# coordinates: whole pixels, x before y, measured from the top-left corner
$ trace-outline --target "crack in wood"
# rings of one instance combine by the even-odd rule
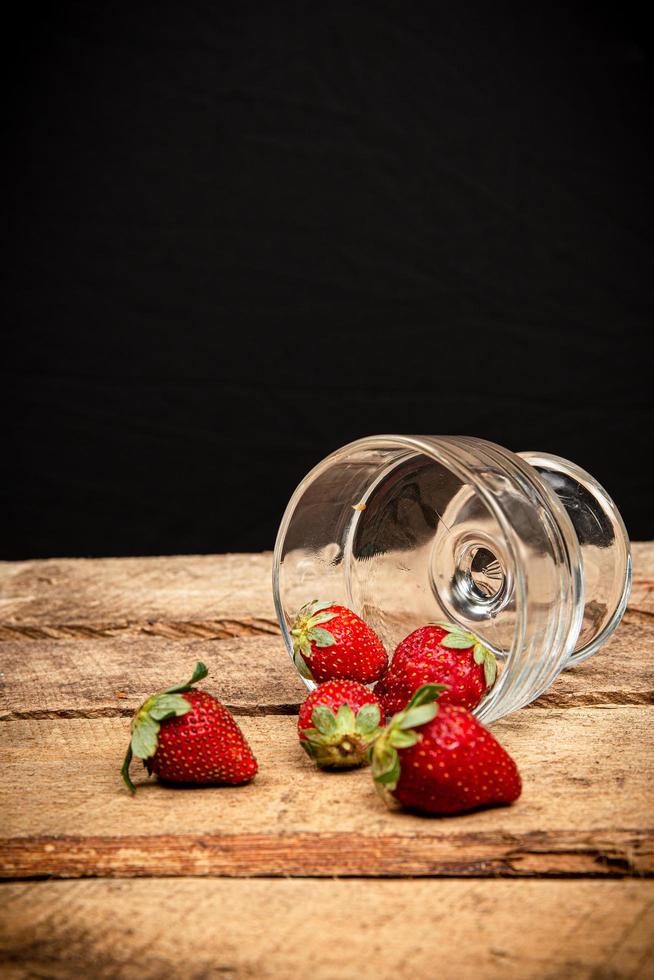
[[[640,607],[628,607],[625,612],[623,617],[623,621],[630,622],[639,622],[650,627],[654,619],[654,611],[638,608]]]
[[[611,691],[583,692],[576,692],[562,693],[554,691],[541,695],[537,700],[525,706],[527,709],[552,708],[600,707],[625,706],[646,706],[654,704],[654,689],[640,692],[615,690]]]
[[[47,625],[41,624],[0,623],[0,641],[15,640],[70,639],[86,640],[99,638],[139,636],[159,637],[166,639],[227,639],[237,637],[264,635],[281,635],[277,620],[254,618],[231,619],[222,618],[213,620],[191,621],[173,621],[157,620],[86,624],[64,623]]]
[[[593,707],[640,707],[654,704],[654,691],[639,693],[614,691],[583,694],[553,695],[543,695],[538,701],[526,706],[527,710],[537,709]],[[37,720],[83,719],[88,720],[106,718],[131,718],[138,706],[137,702],[130,704],[84,707],[0,710],[0,723],[10,721]],[[262,717],[268,715],[294,716],[299,713],[300,702],[269,704],[246,704],[225,702],[225,705],[233,715],[244,717]]]
[[[0,712],[0,722],[10,721],[33,720],[81,719],[88,720],[105,718],[132,717],[139,704],[135,703],[130,705],[124,703],[120,705],[111,705],[83,708],[29,709],[20,709]],[[300,703],[256,704],[235,704],[225,701],[225,706],[233,715],[245,717],[255,717],[271,715],[298,715]]]
[[[252,636],[279,636],[281,632],[277,620],[256,617],[222,618],[198,620],[131,620],[123,622],[112,621],[92,623],[25,623],[6,621],[0,623],[0,641],[59,639],[86,640],[100,638],[146,636],[168,639],[225,639]],[[654,612],[630,606],[624,614],[624,622],[651,625],[654,618]]]

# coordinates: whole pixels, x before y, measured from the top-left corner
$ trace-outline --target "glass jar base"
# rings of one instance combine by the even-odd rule
[[[535,452],[522,452],[517,454],[535,468],[543,480],[563,503],[580,544],[585,590],[585,601],[582,627],[573,653],[567,666],[573,666],[595,653],[608,639],[620,622],[628,601],[631,587],[631,559],[629,539],[622,518],[610,497],[601,485],[588,473],[569,460],[550,454]]]

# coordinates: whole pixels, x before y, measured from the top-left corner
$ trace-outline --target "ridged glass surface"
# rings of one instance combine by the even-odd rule
[[[311,598],[343,603],[365,619],[379,635],[390,654],[407,633],[431,621],[446,619],[476,633],[497,655],[500,668],[498,681],[475,712],[487,722],[527,704],[551,684],[577,647],[587,605],[584,594],[582,546],[568,511],[555,489],[533,466],[499,446],[472,438],[381,436],[354,442],[325,459],[303,480],[290,501],[279,531],[274,560],[273,585],[278,615],[289,652],[293,653],[289,627],[298,609]]]

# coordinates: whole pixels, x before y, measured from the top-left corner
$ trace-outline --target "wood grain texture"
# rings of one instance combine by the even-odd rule
[[[216,638],[279,632],[273,606],[271,586],[272,555],[268,553],[144,558],[62,559],[0,563],[0,639],[79,638],[148,635],[170,638]]]
[[[294,713],[307,693],[292,664],[280,637],[249,636],[220,640],[168,640],[141,636],[120,639],[0,641],[0,660],[3,664],[4,682],[0,687],[0,718],[97,717],[128,716],[153,692],[190,676],[197,661],[202,660],[210,669],[209,679],[202,685],[237,714]]]
[[[3,977],[18,980],[29,977],[151,980],[182,975],[192,980],[310,977],[314,980],[385,980],[410,977],[416,980],[592,980],[651,979],[654,938],[654,882],[453,881],[183,880],[50,882],[0,886],[4,914],[0,937]]]
[[[654,652],[654,545],[636,545],[633,598],[621,627],[600,654],[563,676],[534,706],[494,725],[493,731],[517,759],[524,779],[524,795],[515,805],[439,820],[386,809],[374,791],[368,770],[328,775],[315,771],[297,744],[293,711],[305,693],[284,652],[270,601],[270,555],[47,561],[0,565],[1,752],[0,789],[0,875],[33,880],[0,885],[0,973],[8,978],[73,976],[155,978],[182,973],[190,978],[311,976],[312,980],[362,978],[609,980],[654,977],[653,961],[654,857],[654,784],[650,751]],[[128,735],[127,716],[148,693],[178,679],[199,658],[211,667],[208,687],[236,712],[262,766],[254,784],[246,787],[178,790],[145,780],[132,800],[117,775]]]
[[[645,705],[654,703],[654,623],[627,614],[609,641],[593,656],[579,665],[562,672],[552,686],[532,707],[564,707],[568,706],[620,704]]]
[[[272,555],[266,553],[144,558],[54,559],[20,562],[0,562],[0,639],[87,639],[97,637],[152,635],[168,638],[217,638],[278,632],[270,585]],[[634,582],[630,607],[633,616],[654,614],[654,546],[638,542],[633,544]]]
[[[454,818],[426,818],[399,811],[388,811],[375,792],[367,769],[337,774],[318,773],[298,747],[294,719],[282,716],[247,717],[240,720],[261,765],[255,783],[239,788],[175,789],[144,781],[135,798],[129,798],[117,774],[127,738],[127,723],[121,719],[4,721],[5,763],[1,776],[5,836],[0,857],[4,876],[231,874],[349,875],[646,874],[653,870],[652,789],[651,770],[641,750],[650,738],[650,708],[617,707],[521,712],[496,724],[492,729],[517,760],[524,779],[523,797],[512,807],[489,809]],[[349,836],[357,835],[359,848],[349,848]],[[633,765],[640,754],[645,764]]]
[[[295,713],[307,692],[291,664],[280,636],[249,636],[220,640],[167,640],[142,636],[129,638],[16,641],[0,642],[0,656],[5,680],[0,687],[0,718],[101,717],[131,715],[149,694],[176,681],[199,660],[206,662],[211,672],[205,685],[237,714]],[[563,673],[534,707],[573,707],[608,704],[641,705],[654,701],[654,629],[640,622],[624,621],[606,646],[597,655],[577,667]]]
[[[5,879],[147,877],[352,877],[597,878],[651,877],[654,873],[654,832],[641,830],[613,831],[553,831],[527,833],[379,834],[312,832],[273,834],[179,834],[148,836],[67,836],[0,839],[0,875]]]

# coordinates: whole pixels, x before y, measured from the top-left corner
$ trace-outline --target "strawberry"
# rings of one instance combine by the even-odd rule
[[[439,685],[425,685],[416,692],[406,708],[394,716],[376,740],[371,750],[373,780],[386,801],[388,793],[406,807],[424,812],[445,814],[460,812],[485,805],[514,802],[521,794],[521,781],[515,762],[481,723],[463,707],[433,702],[442,689]]]
[[[216,698],[204,692],[194,689],[192,685],[207,676],[208,669],[199,661],[189,682],[152,695],[138,710],[131,723],[131,739],[120,774],[131,792],[136,792],[129,775],[129,768],[133,755],[142,759],[149,773],[153,772],[166,782],[191,785],[229,784],[238,785],[252,781],[257,771],[257,763],[233,716]]]
[[[372,692],[357,681],[340,679],[325,682],[310,693],[300,709],[298,724],[298,734],[302,746],[319,767],[329,769],[342,769],[355,767],[367,761],[367,750],[379,732],[379,727],[382,711],[378,700]]]
[[[301,608],[290,631],[293,638],[294,662],[299,672],[306,678],[321,682],[333,679],[353,679],[365,684],[377,680],[385,671],[388,661],[385,649],[374,631],[352,611],[340,605],[314,600]],[[329,622],[329,629],[322,628]]]
[[[425,683],[446,685],[446,690],[441,694],[440,704],[451,703],[472,710],[494,683],[497,671],[495,657],[473,634],[449,623],[439,623],[419,628],[407,636],[397,647],[388,670],[374,688],[388,716],[403,709],[417,689]]]

